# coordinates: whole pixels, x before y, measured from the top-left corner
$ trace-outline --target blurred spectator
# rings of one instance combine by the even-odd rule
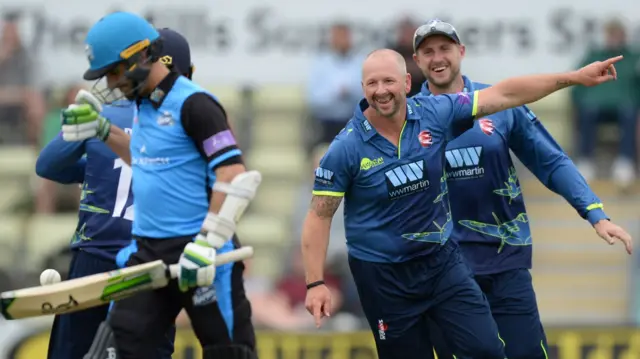
[[[18,30],[16,14],[6,14],[2,23],[2,32],[0,40],[0,143],[9,144],[23,144],[27,142],[33,145],[37,144],[42,118],[44,117],[45,103],[43,96],[33,85],[33,77],[34,69],[31,56],[22,42]]]
[[[35,201],[36,212],[43,214],[51,214],[57,212],[59,207],[69,207],[75,209],[79,200],[80,189],[73,185],[60,185],[52,181],[41,178],[39,184]],[[44,120],[42,128],[42,132],[39,137],[39,141],[40,149],[44,148],[47,144],[57,136],[60,131],[60,111],[75,102],[75,96],[82,86],[73,84],[69,86],[66,90],[61,100],[50,108]],[[62,198],[59,198],[59,189],[64,189]],[[74,205],[69,205],[65,202],[70,202]]]
[[[330,143],[351,117],[357,103],[363,96],[361,84],[361,71],[362,57],[357,54],[352,45],[352,36],[350,28],[345,24],[336,24],[331,27],[330,38],[330,47],[327,52],[318,54],[313,62],[307,86],[307,101],[312,119],[319,129],[319,134],[313,143]]]
[[[414,50],[413,49],[413,39],[414,33],[418,26],[410,17],[406,17],[399,21],[397,28],[397,38],[395,43],[389,45],[388,47],[400,53],[404,58],[407,65],[407,70],[410,75],[411,73],[411,90],[408,96],[412,96],[420,92],[421,87],[425,80],[426,80],[424,76],[413,59]]]
[[[252,260],[245,261],[246,268],[244,278],[246,294],[251,303],[254,325],[259,329],[292,330],[298,330],[309,329],[313,327],[313,321],[311,317],[304,308],[294,307],[286,294],[279,291],[275,288],[272,280],[263,276],[258,272],[252,270]]]
[[[599,123],[615,120],[619,128],[620,138],[619,152],[612,168],[613,179],[620,185],[627,186],[635,179],[634,159],[635,155],[635,136],[639,105],[638,101],[640,89],[640,57],[629,48],[624,24],[616,20],[612,20],[605,25],[605,47],[590,49],[583,60],[581,66],[594,62],[619,55],[625,55],[625,60],[616,64],[618,80],[594,87],[586,87],[578,86],[572,88],[572,101],[577,113],[579,169],[588,181],[596,176],[593,160],[595,147],[597,143],[597,132]]]

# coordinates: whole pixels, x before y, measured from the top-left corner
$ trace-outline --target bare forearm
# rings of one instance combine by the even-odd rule
[[[304,266],[306,282],[311,283],[316,281],[323,280],[325,263],[330,234],[331,218],[320,218],[310,210],[305,220],[302,233],[302,255]]]
[[[216,172],[216,181],[218,181],[226,183],[230,183],[237,175],[246,171],[245,165],[240,164],[235,164],[226,166],[219,168]],[[209,212],[218,214],[227,195],[227,194],[219,191],[213,191],[210,201]]]
[[[110,129],[109,136],[105,142],[110,149],[124,161],[127,165],[131,166],[130,141],[130,136],[123,130],[116,126],[112,125]]]
[[[478,107],[476,113],[477,118],[499,112],[508,109],[528,104],[539,100],[554,92],[576,84],[575,77],[577,73],[571,72],[566,73],[533,75],[510,78],[500,82],[489,88],[479,91],[478,98]]]

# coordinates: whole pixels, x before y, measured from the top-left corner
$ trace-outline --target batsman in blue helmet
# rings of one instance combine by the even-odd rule
[[[117,12],[105,16],[89,30],[85,42],[90,68],[84,74],[85,80],[106,80],[106,88],[80,97],[77,103],[62,112],[63,138],[68,141],[80,141],[96,137],[106,143],[132,170],[132,191],[134,199],[133,243],[126,257],[126,265],[131,266],[162,259],[167,264],[179,264],[178,278],[162,289],[142,293],[115,303],[108,318],[100,327],[89,352],[84,358],[104,358],[106,352],[123,359],[154,358],[155,352],[181,310],[185,309],[207,358],[255,358],[255,335],[251,320],[250,305],[245,295],[242,280],[243,264],[239,262],[215,267],[216,255],[233,250],[241,246],[234,234],[236,223],[253,197],[261,179],[259,173],[245,170],[241,152],[229,127],[225,112],[216,97],[178,72],[191,64],[181,56],[163,57],[163,46],[168,44],[156,29],[143,18],[133,13]],[[101,102],[124,98],[135,102],[136,115],[130,136],[98,111]],[[178,54],[188,53],[188,47]]]
[[[63,184],[82,184],[82,194],[79,209],[77,228],[70,244],[73,254],[69,271],[69,280],[114,270],[123,266],[136,246],[130,237],[133,218],[133,197],[131,191],[131,170],[99,138],[91,138],[84,141],[67,142],[57,135],[41,152],[36,163],[36,173],[41,177]],[[52,327],[48,355],[48,359],[82,359],[89,349],[100,324],[107,318],[109,305],[105,305],[81,311],[56,316]],[[178,33],[170,29],[160,29],[163,45],[160,60],[166,66],[190,78],[193,72],[187,40]],[[135,114],[135,103],[127,100],[120,100],[113,104],[104,106],[101,114],[126,132],[130,132]],[[175,328],[171,328],[163,345],[158,347],[158,358],[171,358]]]

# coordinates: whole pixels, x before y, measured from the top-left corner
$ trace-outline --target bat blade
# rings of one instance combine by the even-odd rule
[[[156,289],[167,286],[170,279],[178,277],[179,265],[166,266],[160,259],[156,261],[117,270],[65,281],[56,284],[22,289],[0,293],[0,313],[8,320],[74,312],[106,304],[113,300],[120,300],[142,291]],[[253,254],[253,247],[244,247],[216,256],[216,265],[221,265],[250,258]]]
[[[56,284],[22,289],[6,292],[0,294],[0,307],[2,315],[9,320],[47,315],[69,313],[101,305],[107,304],[112,300],[122,299],[141,291],[165,287],[168,283],[166,265],[160,260],[113,271],[61,282]]]

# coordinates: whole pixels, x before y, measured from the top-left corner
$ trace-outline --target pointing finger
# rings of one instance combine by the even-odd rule
[[[313,313],[315,324],[317,328],[320,328],[321,324],[322,314],[322,307],[320,304],[316,302],[313,306]]]
[[[620,61],[624,58],[622,55],[618,55],[620,56],[613,57],[606,60],[604,62],[607,67],[616,63]]]

